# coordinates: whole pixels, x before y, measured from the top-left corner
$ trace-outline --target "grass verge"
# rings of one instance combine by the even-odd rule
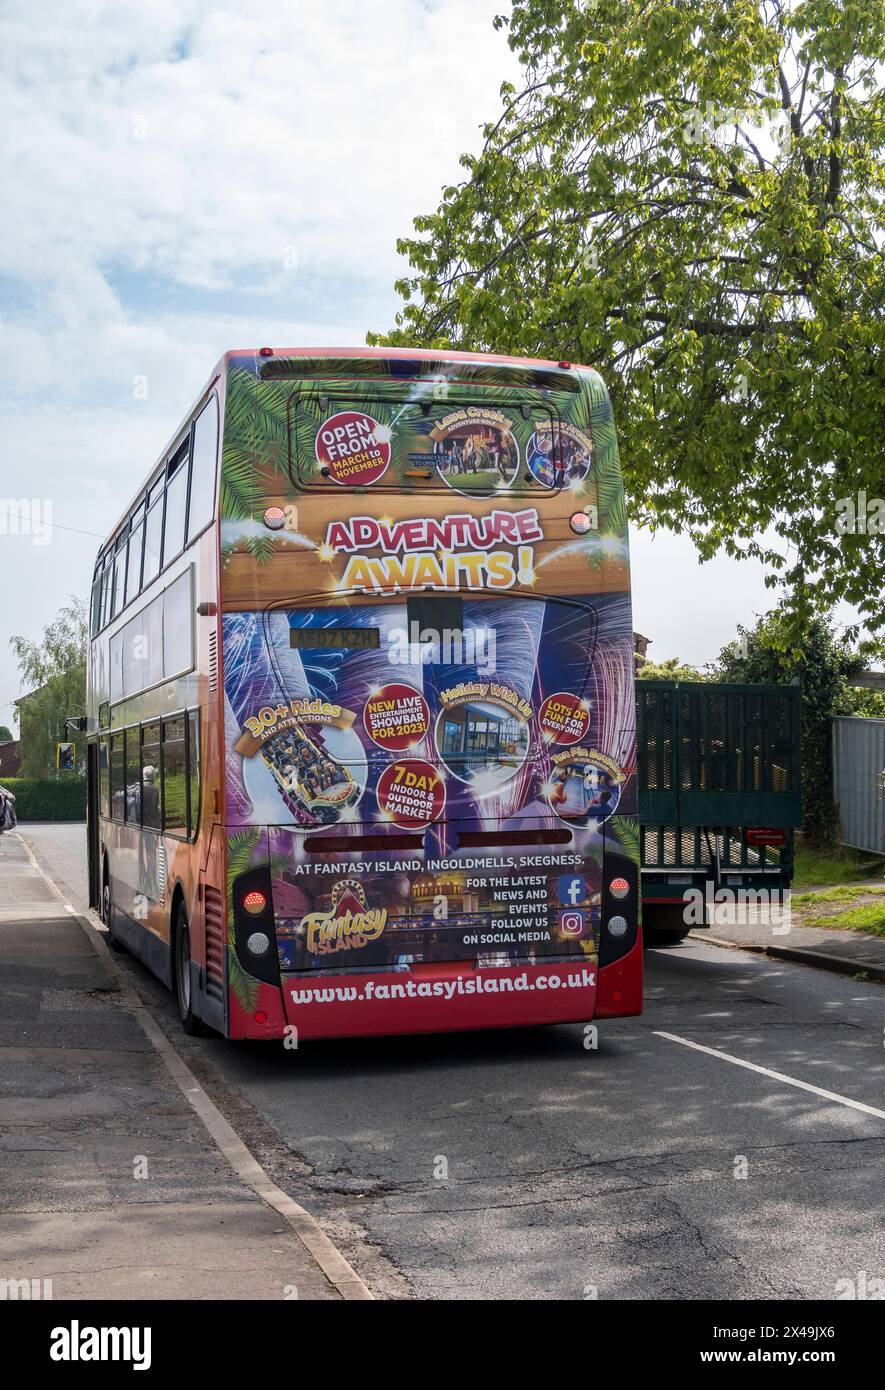
[[[796,848],[793,886],[816,884],[839,884],[860,881],[885,874],[885,859],[842,847],[830,848],[816,848],[803,845]]]

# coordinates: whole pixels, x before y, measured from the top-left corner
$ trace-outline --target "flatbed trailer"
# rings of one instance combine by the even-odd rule
[[[737,900],[752,891],[785,892],[793,881],[794,831],[801,823],[800,686],[636,681],[638,778],[643,926],[646,941],[659,945],[679,941],[694,927],[710,926],[708,910],[698,920],[698,892],[707,904],[722,889],[732,890]],[[689,902],[695,903],[689,919],[685,912]]]

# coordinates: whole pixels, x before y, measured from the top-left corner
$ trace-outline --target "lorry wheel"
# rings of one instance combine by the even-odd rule
[[[651,905],[643,911],[643,938],[646,945],[652,947],[677,945],[686,939],[692,927],[684,921],[683,908],[682,904]]]

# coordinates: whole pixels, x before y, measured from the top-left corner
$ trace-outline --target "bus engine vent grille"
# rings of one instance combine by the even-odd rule
[[[167,884],[168,865],[165,845],[162,839],[158,837],[157,842],[157,869],[158,895],[161,902],[165,901]]]
[[[209,660],[208,664],[209,686],[209,691],[213,694],[217,692],[218,684],[218,664],[217,633],[214,629],[209,636]]]
[[[224,951],[222,894],[215,886],[204,884],[205,955],[206,965],[206,994],[210,997],[219,1000],[223,998],[224,966]]]

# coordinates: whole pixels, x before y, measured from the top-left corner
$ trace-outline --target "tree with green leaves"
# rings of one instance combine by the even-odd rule
[[[25,695],[19,702],[21,753],[21,776],[44,777],[54,773],[56,765],[56,743],[62,741],[75,743],[75,770],[85,754],[85,737],[65,731],[65,720],[86,714],[86,670],[87,624],[86,603],[72,596],[70,602],[62,608],[37,641],[15,635],[10,643],[17,660]]]
[[[0,743],[12,741],[14,740],[14,736],[10,728],[5,725],[0,725]]]
[[[784,584],[793,617],[780,635],[790,645],[808,613],[848,599],[874,630],[885,616],[885,531],[874,503],[885,473],[883,336],[884,100],[876,69],[885,48],[885,9],[879,0],[530,0],[514,0],[511,17],[497,17],[525,71],[521,85],[503,84],[501,114],[485,126],[481,152],[463,156],[464,180],[444,189],[438,211],[415,219],[416,235],[398,243],[411,269],[396,285],[405,302],[394,332],[368,335],[371,342],[515,353],[594,364],[612,392],[631,513],[637,523],[688,533],[705,559],[720,551],[763,560],[770,586]]]
[[[638,680],[665,680],[687,682],[700,682],[710,679],[703,672],[692,666],[681,662],[677,656],[658,662],[647,660],[637,667],[636,675]]]
[[[832,716],[857,712],[856,692],[848,682],[865,669],[866,653],[853,645],[849,636],[835,636],[827,619],[818,615],[811,616],[800,649],[794,650],[783,634],[789,620],[781,610],[760,618],[753,629],[738,628],[738,639],[723,648],[711,671],[714,679],[728,682],[786,684],[798,678],[801,686],[801,748],[804,833],[812,844],[829,844],[835,840],[839,824],[832,789]]]

